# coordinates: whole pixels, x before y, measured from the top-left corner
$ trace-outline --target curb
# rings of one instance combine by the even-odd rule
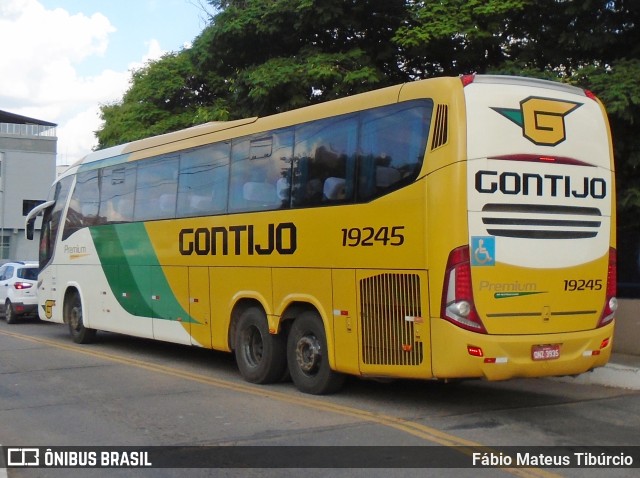
[[[626,359],[622,358],[618,361],[614,356],[613,361],[602,367],[575,377],[560,377],[555,380],[571,383],[590,385],[598,385],[633,390],[640,390],[640,359]]]

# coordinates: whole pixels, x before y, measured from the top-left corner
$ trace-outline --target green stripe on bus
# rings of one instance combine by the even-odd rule
[[[129,224],[106,225],[89,228],[104,272],[112,292],[122,307],[131,315],[168,320],[179,320],[186,323],[197,323],[181,305],[175,296],[158,260],[143,223],[133,223]],[[163,298],[161,302],[153,300],[152,296]]]

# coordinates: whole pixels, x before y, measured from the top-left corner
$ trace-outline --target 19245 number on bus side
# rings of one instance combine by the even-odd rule
[[[404,244],[405,238],[403,233],[405,226],[384,226],[377,229],[373,227],[353,228],[342,228],[342,246],[356,247],[361,246],[373,246],[379,244],[386,246],[400,246]]]

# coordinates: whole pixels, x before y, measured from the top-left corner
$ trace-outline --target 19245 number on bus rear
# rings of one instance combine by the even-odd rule
[[[576,280],[572,279],[570,280],[564,280],[564,291],[572,292],[577,291],[597,291],[602,290],[603,287],[602,280],[598,279],[585,280],[581,279]]]

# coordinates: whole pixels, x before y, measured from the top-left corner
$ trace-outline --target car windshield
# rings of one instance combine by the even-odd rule
[[[33,267],[29,268],[23,268],[19,269],[17,274],[19,278],[29,280],[37,280],[38,272],[38,268],[36,267]]]

